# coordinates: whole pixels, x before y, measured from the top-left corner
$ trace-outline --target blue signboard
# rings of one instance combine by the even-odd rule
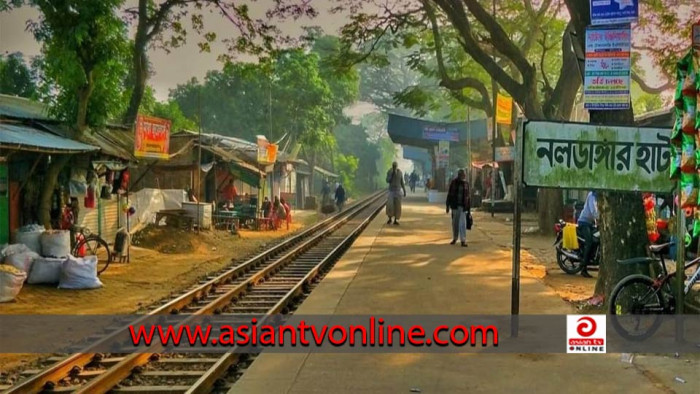
[[[450,141],[455,142],[459,142],[459,131],[451,129],[440,127],[428,127],[423,127],[423,134],[422,136],[424,140]]]
[[[639,7],[638,0],[590,0],[591,23],[593,25],[619,24],[636,22],[638,18],[638,11]]]

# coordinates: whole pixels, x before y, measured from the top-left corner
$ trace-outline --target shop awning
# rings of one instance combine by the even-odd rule
[[[317,166],[313,169],[317,172],[328,177],[333,178],[339,178],[339,175],[336,174]]]
[[[61,137],[30,127],[21,125],[0,123],[0,148],[5,149],[53,154],[72,154],[98,151],[99,147],[87,144]]]
[[[232,162],[228,164],[231,173],[234,177],[251,186],[256,188],[260,187],[262,175],[261,171],[253,170],[247,166],[241,165],[244,163],[238,163]]]

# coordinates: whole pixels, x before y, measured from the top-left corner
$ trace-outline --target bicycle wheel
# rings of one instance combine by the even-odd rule
[[[76,250],[80,249],[81,246],[85,245],[85,256],[97,256],[97,273],[98,275],[107,269],[111,261],[111,251],[106,241],[97,236],[90,236],[76,245]]]
[[[662,321],[661,314],[665,312],[664,301],[660,289],[654,287],[654,280],[646,275],[637,274],[628,276],[618,283],[611,294],[609,309],[613,326],[618,333],[625,339],[636,341],[641,341],[653,335],[659,327]]]

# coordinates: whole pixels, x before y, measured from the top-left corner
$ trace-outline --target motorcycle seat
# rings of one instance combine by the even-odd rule
[[[658,255],[666,254],[669,250],[671,245],[673,245],[673,243],[663,243],[665,244],[652,245],[648,246],[651,253]]]
[[[635,264],[643,264],[647,265],[660,261],[659,259],[648,257],[635,257],[637,258],[633,258],[621,260],[616,261],[620,264],[630,265]]]

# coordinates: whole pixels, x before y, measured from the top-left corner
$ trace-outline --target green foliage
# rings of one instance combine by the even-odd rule
[[[166,102],[160,102],[156,100],[151,87],[147,87],[142,100],[139,113],[169,120],[172,122],[171,129],[174,132],[178,132],[182,130],[189,130],[193,131],[197,130],[198,126],[193,120],[187,118],[182,111],[178,103],[173,100],[170,100]]]
[[[348,68],[338,67],[338,65],[333,61],[342,55],[342,48],[340,40],[338,37],[326,35],[316,38],[313,43],[312,51],[319,55],[319,73],[322,79],[328,84],[333,96],[331,113],[338,124],[346,120],[343,114],[343,109],[354,102],[359,98],[360,84],[360,75],[356,68]]]
[[[106,0],[102,1],[80,0],[70,0],[56,1],[37,0],[29,2],[42,12],[39,20],[30,24],[29,28],[42,44],[43,61],[39,64],[42,74],[46,81],[42,91],[44,95],[43,99],[48,101],[52,114],[65,121],[75,122],[79,127],[104,125],[108,120],[115,117],[123,111],[125,103],[123,99],[123,81],[127,72],[126,60],[128,56],[128,48],[125,25],[116,13],[124,0]]]
[[[193,79],[171,91],[170,97],[178,103],[186,117],[196,119],[200,111],[200,102],[203,127],[207,130],[250,140],[262,133],[272,140],[277,140],[287,133],[296,142],[301,143],[308,155],[311,150],[332,146],[331,130],[342,115],[342,107],[337,103],[353,99],[352,76],[347,77],[345,82],[326,68],[324,76],[318,53],[305,53],[301,48],[278,53],[274,58],[263,59],[258,63],[227,63],[222,70],[208,72],[203,83]],[[333,86],[328,82],[329,78],[337,78]]]
[[[355,193],[356,188],[355,181],[357,171],[359,164],[359,159],[352,155],[337,154],[335,157],[335,169],[340,177],[340,181],[346,190],[346,195],[349,196]]]
[[[37,92],[36,77],[31,69],[25,62],[21,53],[17,52],[4,56],[0,54],[0,94],[5,94],[18,96],[28,98],[35,98]]]
[[[636,83],[632,83],[632,89],[633,107],[635,115],[641,115],[646,113],[664,108],[664,103],[660,94],[651,94],[644,92]]]
[[[369,141],[369,136],[365,127],[361,125],[348,124],[344,124],[336,127],[334,134],[340,154],[355,157],[358,162],[357,168],[355,170],[353,183],[344,183],[363,192],[369,192],[373,190],[375,177],[378,173],[377,166],[378,162],[381,158],[380,146]],[[335,168],[339,171],[340,165],[336,158]]]

